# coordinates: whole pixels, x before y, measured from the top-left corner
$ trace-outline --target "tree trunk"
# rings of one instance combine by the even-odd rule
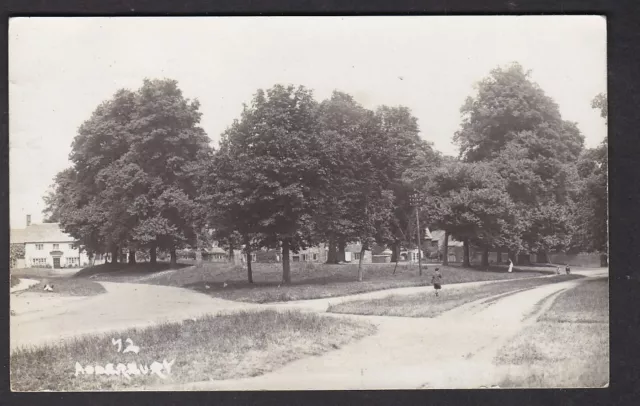
[[[391,260],[395,262],[394,270],[393,271],[393,275],[394,273],[395,275],[398,264],[400,255],[399,250],[399,242],[395,241],[392,247],[392,258]]]
[[[419,210],[417,206],[416,209],[416,216],[417,238],[417,249],[418,257],[419,271],[419,275],[422,276],[422,253],[421,249],[422,241],[420,233],[419,214]]]
[[[446,230],[444,235],[443,252],[443,260],[442,264],[443,266],[447,266],[449,265],[448,258],[448,245],[449,235],[447,231]]]
[[[362,244],[359,261],[358,272],[358,280],[359,282],[363,281],[363,269],[362,267],[364,255],[366,250],[366,246],[363,244]]]
[[[136,264],[136,251],[134,250],[129,250],[128,257],[128,263],[131,265]]]
[[[116,246],[112,248],[111,255],[111,264],[115,264],[118,263],[118,256],[119,250],[117,246]]]
[[[345,262],[346,257],[345,253],[346,247],[346,243],[344,239],[345,238],[339,238],[337,246],[338,250],[337,259],[338,262]]]
[[[196,267],[198,268],[202,268],[203,264],[203,258],[202,251],[199,247],[197,250],[196,248]]]
[[[247,237],[245,237],[245,249],[247,260],[246,259],[247,265],[247,270],[248,282],[252,284],[253,283],[252,270],[252,252],[250,244],[250,239]]]
[[[175,247],[171,247],[170,252],[170,267],[172,267],[172,268],[177,266],[177,256],[176,249]]]
[[[157,248],[155,244],[153,244],[150,249],[150,264],[155,265],[157,262]]]
[[[500,264],[502,263],[501,256],[502,252],[500,248],[498,248],[496,254],[496,264]]]
[[[489,265],[489,248],[485,247],[483,250],[482,255],[482,266],[484,267],[488,267]]]
[[[464,253],[463,260],[463,267],[470,267],[470,250],[468,238],[464,238],[463,241],[463,249]]]
[[[228,260],[231,264],[235,265],[236,263],[235,259],[234,246],[230,244],[229,249],[229,253]]]
[[[202,268],[203,264],[202,253],[203,249],[203,245],[200,238],[200,237],[199,233],[196,237],[196,251],[195,256],[196,264],[196,268]]]
[[[606,253],[602,253],[600,257],[600,261],[601,267],[608,267],[608,256]]]
[[[283,280],[283,284],[291,284],[290,263],[290,252],[289,241],[286,239],[282,241],[282,246]]]
[[[400,251],[400,246],[399,241],[395,241],[392,246],[392,252],[391,261],[396,263],[399,261]]]
[[[328,251],[327,264],[336,264],[338,263],[337,250],[337,246],[335,238],[332,234],[329,239],[328,246]]]

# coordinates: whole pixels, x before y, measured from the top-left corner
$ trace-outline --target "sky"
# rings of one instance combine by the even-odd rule
[[[216,146],[220,135],[240,114],[243,103],[248,103],[257,89],[270,87],[277,83],[303,85],[311,89],[320,102],[336,89],[349,93],[368,109],[384,104],[408,106],[418,119],[422,137],[444,154],[457,155],[458,150],[451,140],[461,121],[460,108],[467,97],[475,94],[474,85],[495,68],[516,61],[531,72],[531,79],[558,103],[563,119],[576,122],[589,148],[599,144],[606,134],[606,123],[590,105],[597,93],[606,92],[606,20],[599,16],[381,16],[373,17],[212,17],[12,18],[9,27],[9,89],[10,227],[24,227],[27,213],[35,223],[42,221],[43,197],[57,172],[69,167],[68,154],[78,128],[100,104],[121,88],[138,89],[144,78],[175,78],[186,97],[201,101],[202,126]]]

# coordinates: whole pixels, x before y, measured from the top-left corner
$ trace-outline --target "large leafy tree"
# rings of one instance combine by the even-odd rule
[[[70,158],[73,166],[57,175],[53,194],[47,196],[47,212],[52,216],[59,218],[63,228],[78,240],[80,244],[95,252],[110,250],[115,261],[120,248],[129,248],[130,262],[135,262],[135,249],[151,248],[151,260],[155,262],[155,248],[170,250],[173,264],[176,260],[175,250],[182,245],[193,243],[201,226],[201,211],[195,199],[198,191],[199,178],[205,176],[204,165],[210,158],[211,150],[207,136],[198,125],[200,119],[199,102],[184,99],[175,80],[145,80],[142,87],[135,92],[127,90],[118,91],[112,99],[101,104],[87,121],[82,124],[73,143]]]
[[[470,266],[469,250],[471,244],[484,248],[509,246],[510,242],[505,236],[516,234],[520,231],[514,225],[514,206],[506,190],[506,182],[489,163],[468,163],[456,161],[450,161],[435,170],[424,189],[432,198],[426,200],[424,207],[431,217],[433,225],[445,230],[448,234],[464,242],[464,266]]]
[[[461,158],[468,162],[489,162],[507,182],[506,190],[516,207],[516,228],[523,231],[520,235],[514,232],[510,246],[530,252],[544,252],[565,247],[570,239],[570,228],[567,204],[572,188],[572,169],[582,150],[584,139],[574,123],[562,120],[557,104],[536,84],[530,80],[529,74],[517,63],[504,68],[494,69],[489,76],[480,82],[475,97],[469,97],[461,110],[463,118],[460,130],[454,135],[454,140],[460,147]]]
[[[199,124],[201,117],[199,101],[185,99],[175,80],[146,80],[137,93],[135,114],[130,124],[130,149],[123,161],[138,167],[140,174],[131,179],[145,179],[139,186],[131,212],[138,220],[133,232],[135,241],[153,249],[158,248],[170,250],[172,263],[176,262],[176,249],[186,245],[195,246],[204,226],[202,212],[196,199],[203,181],[203,177],[207,176],[206,165],[212,155],[209,139]]]
[[[363,155],[362,144],[362,132],[366,127],[367,121],[373,118],[370,113],[354,100],[352,96],[342,92],[334,91],[331,97],[320,104],[318,117],[323,133],[323,147],[325,151],[323,165],[327,170],[326,175],[331,186],[323,191],[321,198],[323,203],[314,214],[315,232],[318,239],[328,242],[328,263],[336,263],[344,259],[343,254],[346,243],[354,241],[358,238],[356,215],[359,211],[358,200],[358,191],[356,185],[360,162],[359,156]]]
[[[227,195],[230,201],[224,204],[228,207],[237,207],[258,214],[257,223],[252,231],[260,235],[262,246],[281,246],[283,261],[283,283],[291,283],[289,256],[291,250],[295,251],[313,243],[313,213],[320,207],[322,193],[330,186],[326,168],[323,166],[326,141],[323,137],[318,118],[318,107],[311,92],[303,87],[277,85],[265,91],[259,90],[235,127],[223,136],[223,149],[229,148],[235,170],[217,174],[220,179],[218,192]]]
[[[607,255],[608,251],[608,224],[607,220],[608,214],[607,186],[608,164],[607,137],[595,148],[585,150],[577,163],[578,183],[574,206],[574,233],[572,242],[573,248],[590,252],[599,252],[603,254],[601,263],[605,267],[608,263]],[[592,107],[600,110],[601,116],[607,120],[607,94],[598,94],[592,102]]]

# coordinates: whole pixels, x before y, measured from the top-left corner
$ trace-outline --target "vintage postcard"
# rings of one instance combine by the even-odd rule
[[[319,390],[520,388],[601,388],[609,385],[609,278],[608,263],[606,19],[602,16],[175,17],[159,18],[12,18],[9,31],[10,129],[10,369],[12,391],[142,391]]]

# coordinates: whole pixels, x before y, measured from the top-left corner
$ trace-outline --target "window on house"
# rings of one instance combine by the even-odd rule
[[[46,258],[33,258],[32,260],[32,264],[38,266],[42,266],[46,265]]]
[[[302,260],[304,261],[308,261],[308,254],[302,254]]]
[[[53,244],[53,250],[59,250],[59,244]]]
[[[256,262],[257,260],[257,254],[253,253],[251,254],[252,262]]]
[[[68,257],[67,256],[66,261],[67,266],[79,266],[80,262],[80,258],[78,257]]]
[[[361,256],[361,253],[354,253],[353,256],[354,256],[354,260],[359,260]]]
[[[314,253],[312,256],[314,261],[316,261],[318,257],[317,254]]]
[[[36,250],[43,250],[44,248],[43,249],[43,244],[36,244]]]
[[[293,255],[292,257],[292,261],[295,262],[299,262],[300,260],[300,256],[298,255]]]

